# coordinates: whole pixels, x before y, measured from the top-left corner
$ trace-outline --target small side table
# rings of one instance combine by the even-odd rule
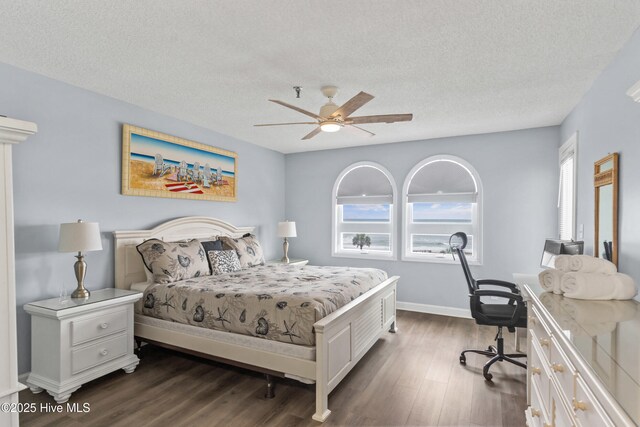
[[[308,264],[309,260],[305,259],[290,259],[288,265],[299,266],[303,266]],[[282,260],[278,259],[276,260],[270,260],[266,262],[267,265],[274,264],[280,264],[287,265]]]
[[[24,308],[31,316],[31,342],[32,362],[31,371],[26,382],[33,393],[39,393],[45,390],[60,404],[68,401],[72,393],[78,389],[85,383],[119,369],[123,369],[127,373],[132,373],[140,361],[133,351],[134,341],[133,329],[134,303],[142,297],[142,293],[119,289],[109,288],[93,291],[88,299],[55,298],[26,304]]]

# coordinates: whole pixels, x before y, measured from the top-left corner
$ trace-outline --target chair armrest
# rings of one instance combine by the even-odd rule
[[[519,294],[508,292],[497,290],[476,290],[473,295],[478,297],[489,296],[494,296],[516,301],[521,302],[523,301],[523,297]]]
[[[523,313],[526,313],[526,309],[523,297],[519,294],[496,290],[476,290],[471,296],[473,302],[475,298],[478,302],[480,297],[489,296],[501,297],[509,300],[508,305],[512,306],[514,310],[511,319],[502,326],[512,327],[516,325]]]
[[[489,279],[480,279],[482,280],[477,280],[476,283],[478,286],[487,285],[499,286],[508,288],[519,293],[519,289],[516,284],[509,282],[499,280]]]

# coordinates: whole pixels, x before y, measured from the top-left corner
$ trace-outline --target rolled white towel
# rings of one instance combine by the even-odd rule
[[[624,300],[631,299],[636,296],[638,291],[633,279],[629,276],[621,273],[611,275],[594,273],[570,272],[563,275],[561,281],[561,289],[566,297],[578,299],[595,300]]]
[[[617,267],[611,262],[607,260],[594,257],[587,255],[574,255],[569,257],[569,269],[572,271],[577,271],[583,273],[592,273],[613,274],[617,273]]]
[[[555,269],[565,271],[570,271],[569,265],[569,261],[572,256],[570,255],[559,255],[555,257],[554,264]]]
[[[562,277],[566,272],[561,270],[551,269],[546,269],[540,273],[538,277],[541,286],[544,290],[548,292],[552,292],[555,294],[562,294],[561,287],[561,281]]]

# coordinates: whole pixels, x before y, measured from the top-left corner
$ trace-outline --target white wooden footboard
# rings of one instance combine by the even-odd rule
[[[399,276],[393,276],[355,300],[314,324],[316,339],[316,411],[313,416],[314,420],[322,422],[329,416],[328,401],[329,394],[382,335],[387,330],[396,332],[396,287]]]

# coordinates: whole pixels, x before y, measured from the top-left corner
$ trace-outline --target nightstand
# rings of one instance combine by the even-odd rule
[[[299,266],[303,266],[308,264],[309,260],[305,259],[290,259],[288,265]],[[284,265],[285,263],[279,259],[275,260],[271,260],[267,261],[266,262],[267,265],[274,264],[282,264]]]
[[[60,404],[65,402],[70,398],[71,394],[87,382],[119,369],[123,369],[127,373],[132,373],[140,361],[133,351],[134,338],[133,329],[134,303],[142,297],[142,293],[119,289],[110,288],[93,291],[88,299],[70,299],[62,300],[55,298],[26,304],[23,309],[31,315],[31,350],[32,356],[31,371],[26,382],[34,394],[46,390]]]

